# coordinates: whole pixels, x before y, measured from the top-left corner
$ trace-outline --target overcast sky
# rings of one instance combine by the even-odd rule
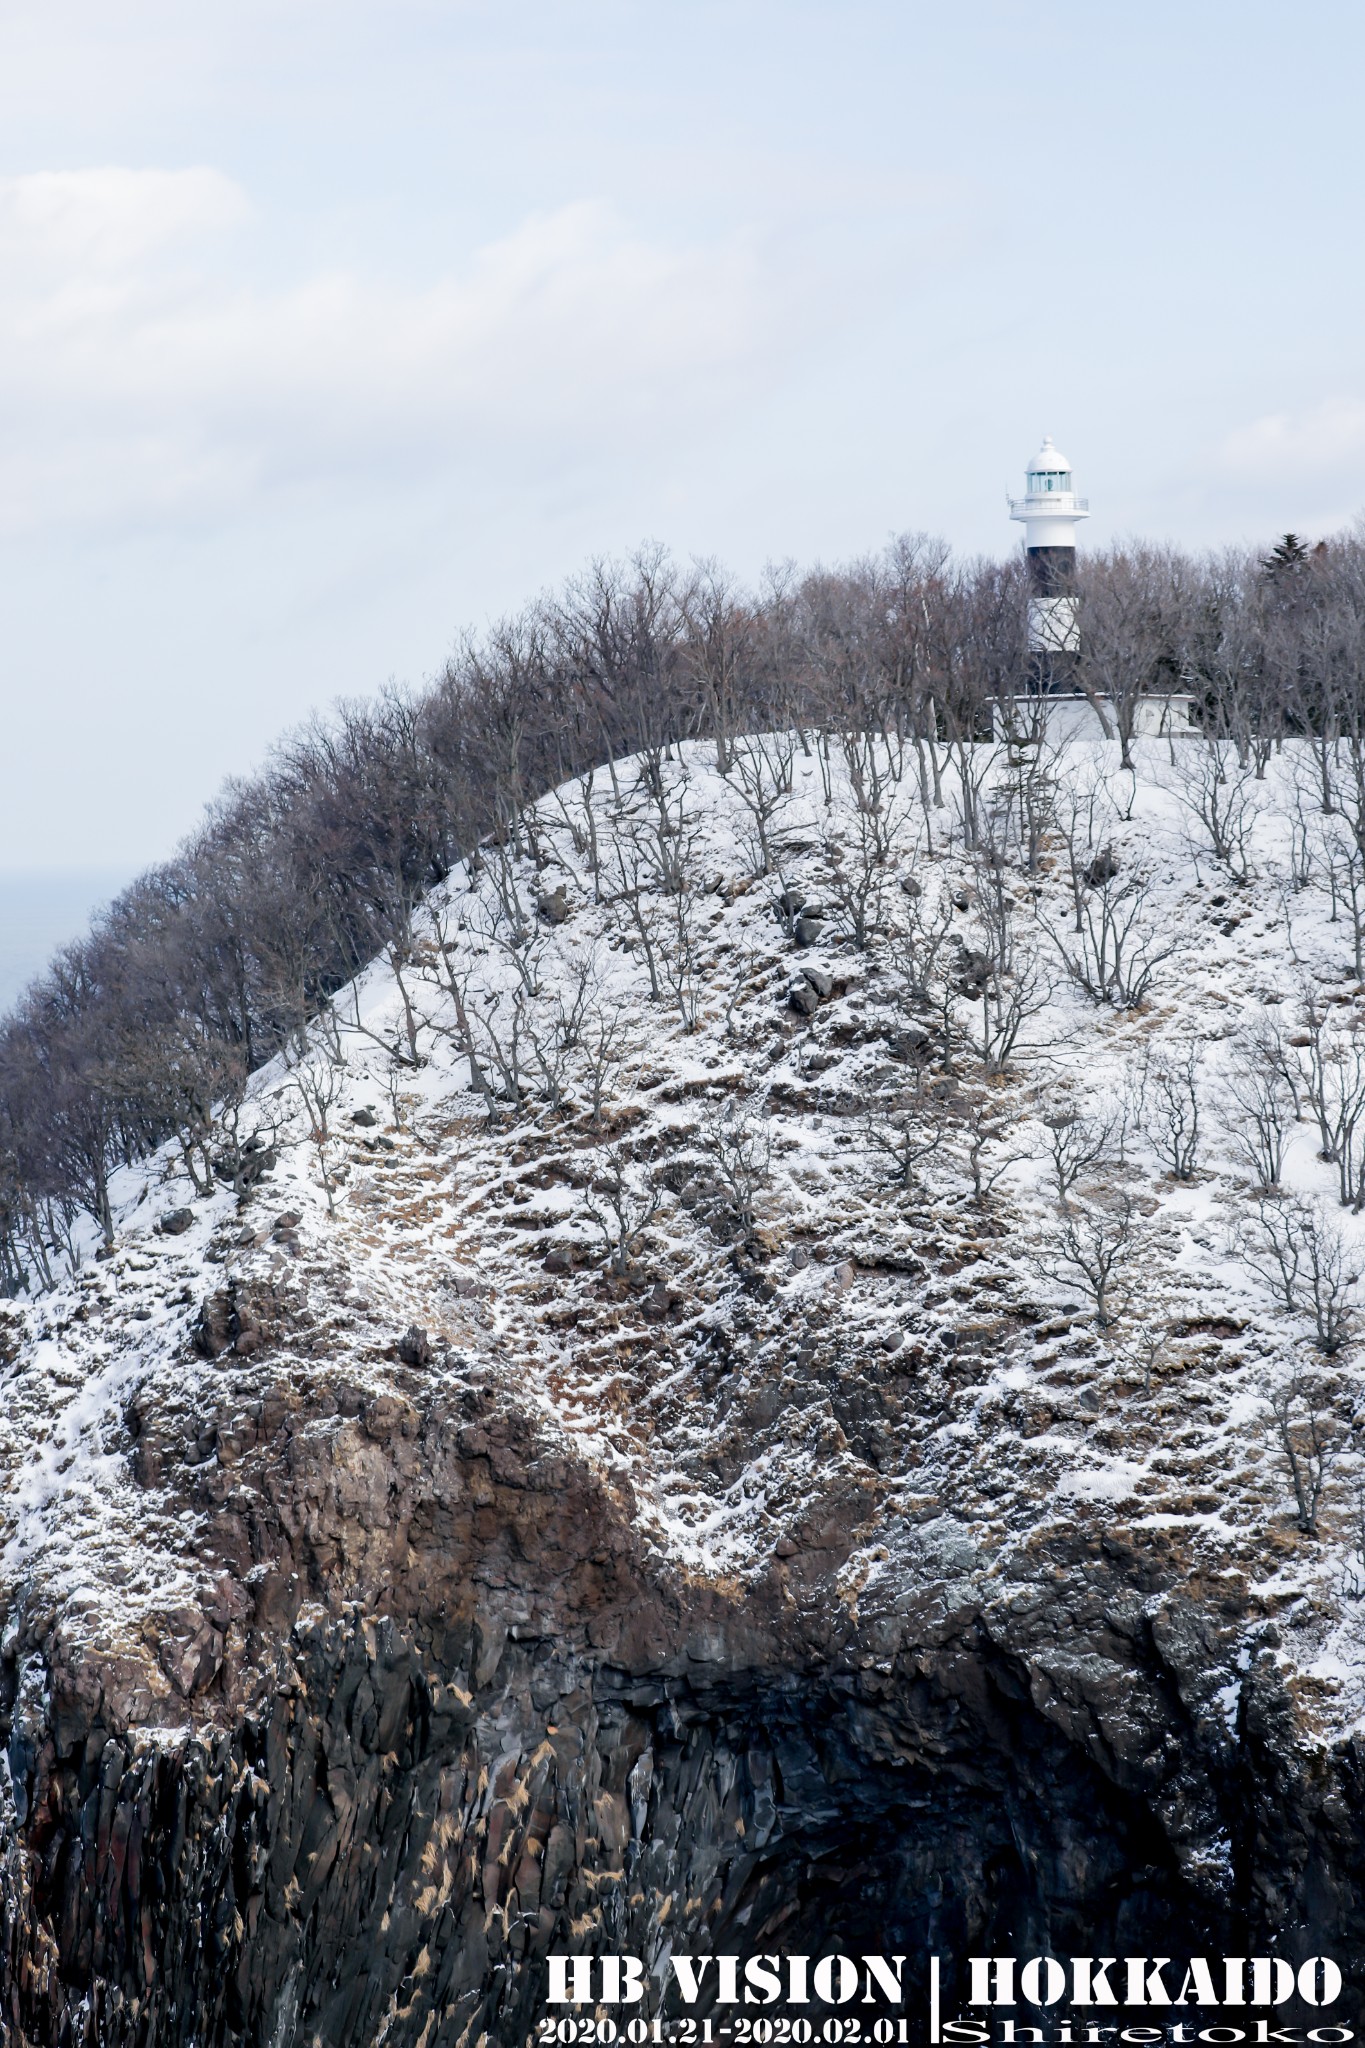
[[[840,558],[876,547],[895,529],[931,528],[968,552],[1016,545],[1003,500],[1045,430],[1070,454],[1094,508],[1092,539],[1132,532],[1203,546],[1342,526],[1365,506],[1361,89],[1365,12],[1359,5],[1212,0],[1062,10],[991,0],[538,0],[119,0],[4,0],[0,24],[0,868],[130,869],[171,850],[227,774],[251,769],[281,730],[334,698],[436,671],[455,638],[600,553],[653,538],[757,572],[769,558]]]

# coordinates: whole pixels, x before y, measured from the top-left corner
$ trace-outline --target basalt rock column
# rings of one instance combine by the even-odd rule
[[[1075,534],[1078,521],[1089,516],[1088,501],[1075,495],[1070,463],[1045,436],[1042,448],[1026,469],[1026,496],[1010,501],[1011,518],[1024,522],[1030,585],[1029,614],[1030,687],[1044,694],[1070,693],[1074,688],[1074,670],[1079,641],[1075,584]]]

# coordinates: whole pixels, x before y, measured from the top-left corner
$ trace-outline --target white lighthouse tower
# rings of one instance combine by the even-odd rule
[[[1081,737],[1111,739],[1126,730],[1127,737],[1175,737],[1192,730],[1193,700],[1189,692],[1164,690],[1140,695],[1122,704],[1094,692],[1083,677],[1076,579],[1076,528],[1089,514],[1088,501],[1075,494],[1071,464],[1046,436],[1040,451],[1027,466],[1025,496],[1010,500],[1010,517],[1024,524],[1029,587],[1028,610],[1029,677],[1026,692],[996,716],[996,737],[1060,740]]]
[[[1080,646],[1075,589],[1076,528],[1089,514],[1088,500],[1075,495],[1071,463],[1054,446],[1049,435],[1027,468],[1025,497],[1010,500],[1010,518],[1024,523],[1029,577],[1029,645],[1034,661],[1036,687],[1045,693],[1070,692],[1075,686],[1070,673]]]

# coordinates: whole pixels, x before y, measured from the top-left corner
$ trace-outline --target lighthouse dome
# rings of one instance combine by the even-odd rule
[[[1050,436],[1044,438],[1042,449],[1028,464],[1028,476],[1043,474],[1071,474],[1071,465],[1068,459],[1054,446]]]

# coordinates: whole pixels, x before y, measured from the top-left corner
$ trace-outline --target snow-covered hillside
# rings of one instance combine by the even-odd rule
[[[1139,745],[1137,775],[1118,772],[1116,747],[1070,743],[1054,757],[766,736],[739,743],[724,774],[711,747],[631,761],[555,792],[435,894],[406,944],[340,995],[292,1060],[259,1074],[219,1153],[220,1192],[198,1200],[174,1147],[120,1180],[118,1247],[36,1302],[0,1311],[3,1584],[12,1615],[47,1610],[127,1682],[119,1713],[169,1730],[212,1712],[214,1675],[242,1657],[244,1600],[205,1536],[242,1452],[214,1417],[233,1402],[261,1417],[305,1392],[315,1414],[363,1414],[377,1440],[438,1383],[498,1388],[603,1474],[660,1558],[732,1589],[790,1559],[792,1602],[832,1502],[858,1532],[836,1586],[849,1615],[905,1577],[947,1585],[971,1570],[1014,1599],[1021,1556],[1043,1570],[1056,1534],[1155,1556],[1239,1615],[1208,1684],[1232,1728],[1241,1670],[1273,1656],[1324,1736],[1365,1721],[1365,1466],[1358,1441],[1357,1274],[1365,1264],[1365,983],[1361,981],[1362,857],[1307,742],[1250,766],[1198,739]]]

